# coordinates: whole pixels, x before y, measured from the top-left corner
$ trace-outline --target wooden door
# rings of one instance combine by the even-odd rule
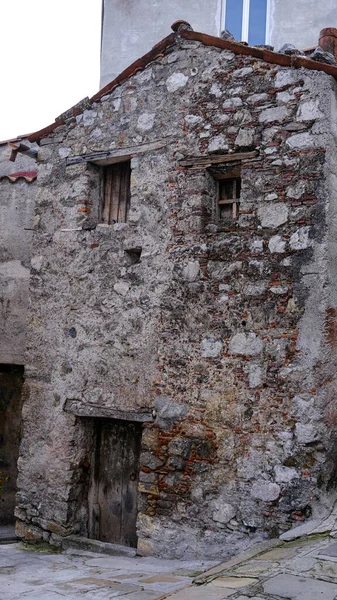
[[[89,499],[90,516],[89,527],[91,537],[102,541],[136,547],[137,543],[136,529],[138,477],[141,439],[141,424],[128,422],[103,419],[96,419],[96,443],[92,487]]]

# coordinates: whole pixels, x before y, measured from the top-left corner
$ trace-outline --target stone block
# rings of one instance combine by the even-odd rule
[[[297,576],[286,574],[280,574],[273,578],[266,581],[263,585],[264,593],[271,594],[283,598],[294,600],[317,600],[321,598],[325,600],[334,600],[337,594],[337,584],[327,582],[320,580],[316,580],[309,577]]]

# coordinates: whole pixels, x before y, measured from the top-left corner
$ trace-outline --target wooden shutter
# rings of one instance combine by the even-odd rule
[[[111,224],[115,222],[126,222],[128,214],[130,202],[130,173],[131,175],[130,161],[118,163],[105,167],[104,195],[103,216],[103,223]]]

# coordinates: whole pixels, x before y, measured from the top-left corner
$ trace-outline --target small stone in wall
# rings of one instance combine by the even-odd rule
[[[308,132],[303,133],[295,134],[289,137],[286,141],[286,145],[291,149],[309,149],[315,147],[315,141],[313,136]]]
[[[307,248],[310,244],[309,236],[310,228],[309,226],[298,229],[290,238],[290,242],[289,242],[291,250],[302,250]]]
[[[183,87],[185,87],[189,78],[181,72],[176,72],[178,73],[174,73],[166,80],[166,85],[168,92],[172,93]]]
[[[308,444],[318,440],[319,438],[319,433],[317,429],[317,425],[296,423],[295,432],[298,442],[302,444]]]
[[[249,147],[253,144],[254,136],[254,131],[251,129],[245,129],[241,128],[236,138],[235,143],[237,146],[242,147]]]
[[[243,290],[243,293],[248,296],[258,296],[262,294],[266,291],[267,287],[267,283],[263,281],[259,281],[261,282],[250,283],[245,286]]]
[[[260,218],[261,224],[263,228],[276,228],[283,224],[287,222],[288,216],[288,208],[286,204],[282,203],[278,203],[273,205],[265,206],[258,209],[258,217]]]
[[[263,348],[263,343],[261,339],[257,337],[256,333],[243,334],[245,333],[237,333],[231,340],[229,344],[229,353],[232,354],[244,355],[251,356],[259,354]]]
[[[156,114],[145,112],[139,116],[137,123],[137,129],[140,131],[149,131],[153,128]]]
[[[126,296],[126,295],[129,290],[129,286],[127,283],[123,282],[119,282],[114,285],[114,289],[119,295]]]
[[[269,251],[272,253],[283,253],[285,250],[286,243],[282,238],[282,237],[277,235],[271,237],[268,244]]]
[[[229,146],[228,147],[228,142],[226,137],[223,135],[219,135],[215,137],[214,137],[209,144],[208,149],[209,152],[218,152],[227,151]]]
[[[203,120],[201,116],[189,114],[184,117],[185,122],[190,125],[194,125],[202,122]]]
[[[229,523],[236,515],[236,508],[232,505],[228,503],[224,503],[220,500],[213,502],[214,510],[212,515],[212,519],[216,522],[220,523],[225,524]]]
[[[260,113],[259,118],[260,123],[281,122],[285,120],[289,115],[289,110],[285,107],[277,107],[273,108],[266,108]]]
[[[275,479],[276,483],[288,483],[295,479],[299,479],[299,475],[295,468],[290,467],[286,467],[282,465],[278,465],[274,467]]]
[[[224,109],[228,109],[237,108],[242,106],[242,99],[239,97],[235,97],[228,99],[223,103],[223,107]]]
[[[249,387],[252,389],[256,388],[262,385],[262,383],[263,369],[258,365],[251,364],[249,370]]]
[[[199,276],[200,272],[200,266],[198,261],[189,261],[182,269],[181,274],[183,279],[188,282],[193,282],[197,280]]]
[[[327,64],[334,65],[337,63],[333,54],[329,52],[325,52],[319,45],[310,56],[311,60],[312,60],[320,62]]]
[[[210,95],[213,95],[218,98],[222,96],[222,92],[218,84],[217,83],[213,83],[210,90]]]
[[[280,495],[281,489],[279,485],[275,483],[270,482],[263,480],[261,480],[254,483],[251,490],[251,495],[255,498],[267,502],[272,502],[278,499],[279,495]]]
[[[255,253],[262,253],[263,251],[263,240],[259,240],[261,239],[257,240],[252,240],[249,245],[252,252]]]
[[[218,339],[210,338],[206,338],[202,340],[201,345],[201,356],[205,358],[215,358],[219,356],[222,352],[223,344],[222,340]]]

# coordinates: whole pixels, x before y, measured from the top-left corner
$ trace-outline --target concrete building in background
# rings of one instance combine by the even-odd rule
[[[277,51],[284,43],[289,42],[300,48],[313,47],[317,42],[317,32],[335,22],[337,10],[335,0],[324,0],[318,4],[315,0],[298,1],[290,0],[206,0],[172,0],[168,3],[164,0],[103,0],[102,21],[101,80],[101,88],[114,78],[135,60],[150,50],[153,45],[166,36],[173,21],[183,19],[192,24],[194,30],[217,36],[225,29],[229,29],[237,41],[245,41],[252,45],[267,43],[273,45]]]

